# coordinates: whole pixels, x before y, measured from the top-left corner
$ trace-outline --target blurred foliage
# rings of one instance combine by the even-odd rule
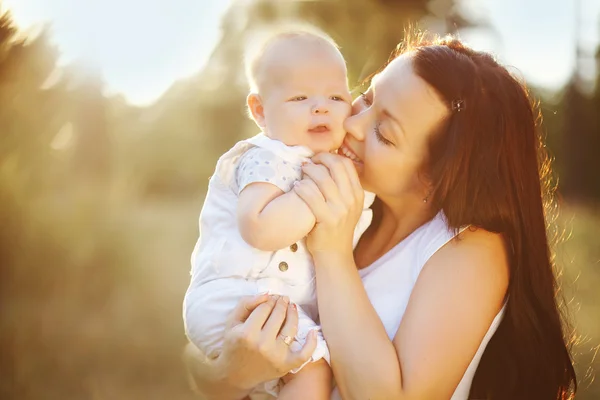
[[[408,21],[419,21],[442,34],[482,24],[459,14],[453,0],[348,0],[297,1],[235,0],[222,21],[222,37],[205,68],[193,77],[176,82],[153,106],[133,107],[120,96],[104,97],[101,73],[80,63],[57,68],[58,51],[50,45],[47,30],[32,37],[22,37],[6,12],[0,16],[0,305],[0,337],[3,372],[0,381],[0,399],[136,399],[191,398],[179,358],[185,340],[181,318],[181,301],[188,282],[189,256],[198,232],[196,222],[207,180],[218,157],[237,140],[255,134],[256,127],[245,115],[246,84],[242,64],[242,48],[246,34],[257,26],[271,21],[300,18],[321,26],[338,41],[349,64],[350,83],[357,84],[379,68],[402,37]],[[575,81],[558,94],[536,93],[541,99],[549,140],[569,204],[558,222],[572,236],[558,247],[558,261],[563,267],[567,298],[572,298],[574,322],[581,337],[576,349],[580,379],[585,377],[579,399],[600,399],[600,389],[592,384],[591,366],[600,367],[594,357],[600,337],[596,289],[600,283],[598,238],[600,186],[598,158],[593,153],[600,148],[597,116],[600,105],[600,91],[584,96]]]

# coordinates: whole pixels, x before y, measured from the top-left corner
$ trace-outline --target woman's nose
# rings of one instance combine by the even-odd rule
[[[359,112],[348,117],[344,122],[344,127],[345,131],[358,141],[364,141],[365,139],[367,128],[367,119],[364,111],[359,111]]]

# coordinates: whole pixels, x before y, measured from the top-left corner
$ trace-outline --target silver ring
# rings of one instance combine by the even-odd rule
[[[280,333],[279,336],[280,337],[282,338],[284,343],[288,346],[290,346],[294,339],[294,338]]]

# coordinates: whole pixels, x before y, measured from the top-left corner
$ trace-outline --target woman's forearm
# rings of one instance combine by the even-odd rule
[[[222,359],[210,360],[205,357],[202,352],[190,343],[187,347],[184,358],[191,384],[194,390],[205,400],[239,400],[244,399],[248,395],[249,391],[235,387],[227,377],[227,366]]]
[[[317,277],[318,304],[322,329],[331,353],[332,367],[337,384],[344,399],[379,399],[400,398],[402,385],[400,364],[396,350],[375,310],[367,296],[353,260],[350,256],[345,258],[335,255],[320,255],[315,257],[315,266]]]

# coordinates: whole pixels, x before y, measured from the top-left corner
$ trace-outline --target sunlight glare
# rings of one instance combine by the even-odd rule
[[[178,79],[197,73],[207,60],[220,37],[220,21],[231,1],[173,0],[169,2],[158,0],[55,0],[50,3],[46,0],[3,0],[3,7],[10,10],[17,25],[26,30],[37,24],[51,22],[51,39],[58,47],[61,54],[60,65],[78,61],[98,66],[101,71],[109,93],[122,92],[130,102],[139,105],[152,103]]]

